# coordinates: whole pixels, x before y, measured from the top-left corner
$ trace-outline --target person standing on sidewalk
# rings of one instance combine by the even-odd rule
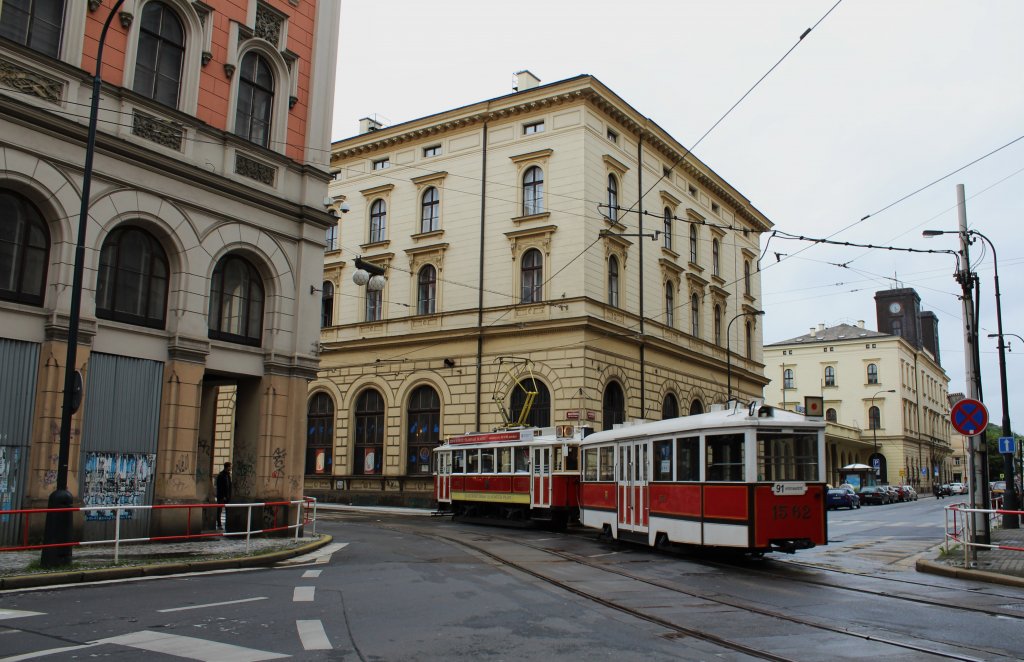
[[[231,467],[231,462],[225,462],[223,470],[217,475],[216,482],[216,499],[218,504],[225,504],[230,502],[232,494]],[[220,529],[222,525],[221,515],[225,508],[217,507],[216,528]]]

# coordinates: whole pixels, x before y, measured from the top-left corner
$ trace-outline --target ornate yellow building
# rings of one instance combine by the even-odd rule
[[[590,75],[541,86],[529,72],[519,72],[518,92],[390,127],[363,119],[363,133],[333,144],[331,192],[341,219],[325,256],[321,369],[310,391],[305,491],[328,499],[383,503],[427,503],[431,500],[430,449],[449,435],[494,428],[519,415],[528,391],[536,393],[528,423],[542,427],[579,421],[601,429],[630,419],[654,419],[703,410],[727,397],[726,372],[731,374],[733,393],[749,399],[762,392],[760,284],[756,268],[760,234],[772,225],[751,203],[670,135]],[[368,264],[385,273],[382,291],[352,282],[358,265]]]

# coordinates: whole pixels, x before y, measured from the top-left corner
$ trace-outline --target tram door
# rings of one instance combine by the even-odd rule
[[[630,441],[619,444],[618,473],[618,529],[637,532],[646,532],[649,524],[649,503],[648,468],[650,443],[643,441]]]
[[[452,460],[450,452],[440,452],[435,455],[436,487],[436,500],[440,502],[451,502],[451,464]]]
[[[551,447],[535,447],[533,451],[533,460],[531,470],[531,508],[549,508],[551,504],[552,487],[551,464]]]

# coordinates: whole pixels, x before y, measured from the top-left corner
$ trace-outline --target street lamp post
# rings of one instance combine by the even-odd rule
[[[68,489],[71,423],[73,414],[78,406],[76,363],[84,265],[85,243],[98,119],[98,111],[102,81],[101,72],[104,44],[110,26],[124,0],[116,0],[104,23],[98,44],[82,180],[81,198],[70,305],[61,421],[59,433],[58,460],[55,490],[48,497],[48,509],[71,508],[74,498]],[[63,512],[47,512],[44,530],[44,544],[39,562],[44,568],[70,565],[72,556],[70,542],[73,523],[72,511],[68,510]]]
[[[871,412],[869,407],[869,424],[872,430],[873,436],[873,449],[872,462],[877,461],[878,452],[877,435],[877,429],[880,424],[880,412],[879,414],[878,421],[872,420],[870,416]],[[873,408],[876,397],[882,393],[896,393],[896,389],[883,389],[874,393],[870,400],[870,407]],[[880,461],[877,469],[876,467],[876,478],[880,472]]]
[[[744,316],[755,316],[764,315],[766,311],[760,310],[754,311],[744,311],[732,317],[727,325],[727,399],[727,403],[731,401],[731,351],[730,347],[731,343],[731,324],[737,319]]]
[[[1013,494],[1013,506],[1019,510],[1024,503],[1024,492],[1016,493],[1016,476],[1024,477],[1024,443],[1017,443],[1017,464],[1013,465],[1013,459],[1011,454],[1011,466],[1014,472],[1007,474],[1007,481]],[[1013,333],[1000,332],[996,334],[987,334],[991,338],[1000,338],[1000,365],[1005,386],[1005,356],[1002,349],[1012,352],[1012,348],[1004,341],[1006,336],[1014,337],[1024,342],[1024,337]],[[1004,414],[1004,425],[1003,436],[1013,436],[1013,432],[1007,432],[1007,421]],[[1008,498],[1005,502],[1007,509],[1011,509],[1011,502]],[[1008,411],[1008,407],[1004,406],[1004,412]]]
[[[995,301],[996,305],[997,331],[999,358],[1001,404],[1002,408],[1002,433],[1004,437],[1012,437],[1012,433],[1009,410],[1005,352],[1006,346],[1002,325],[1001,304],[1001,295],[999,282],[997,252],[993,242],[979,231],[971,229],[965,232],[969,243],[974,236],[981,239],[991,248],[993,259]],[[1005,493],[1004,502],[1005,509],[1014,511],[1018,509],[1013,454],[1003,454],[1004,470],[1009,488]],[[1019,515],[1003,515],[1003,527],[1007,529],[1019,529]],[[946,231],[926,230],[923,235],[928,237],[954,233]]]

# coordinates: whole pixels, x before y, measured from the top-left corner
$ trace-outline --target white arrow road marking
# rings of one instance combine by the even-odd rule
[[[301,586],[299,587],[295,587],[293,594],[293,602],[310,602],[314,601],[315,586]]]
[[[322,572],[322,570],[308,570],[303,573],[302,578],[318,578]]]
[[[99,640],[82,645],[64,647],[28,653],[10,657],[0,658],[0,662],[17,662],[109,644],[118,645],[205,662],[256,662],[290,657],[286,655],[183,636],[149,631],[140,631],[135,633]]]
[[[236,604],[264,600],[269,598],[266,597],[253,597],[255,598],[242,599],[238,600],[195,605],[157,610],[158,613],[165,613],[212,607]]]
[[[23,611],[8,609],[0,609],[0,620],[19,618],[38,615],[42,615],[42,612],[27,611]]]
[[[299,565],[311,563],[324,564],[330,562],[332,554],[346,547],[350,543],[332,543],[312,552],[277,563],[278,567],[283,567]]]
[[[305,650],[330,650],[332,647],[320,620],[298,620],[296,623],[299,636]]]

